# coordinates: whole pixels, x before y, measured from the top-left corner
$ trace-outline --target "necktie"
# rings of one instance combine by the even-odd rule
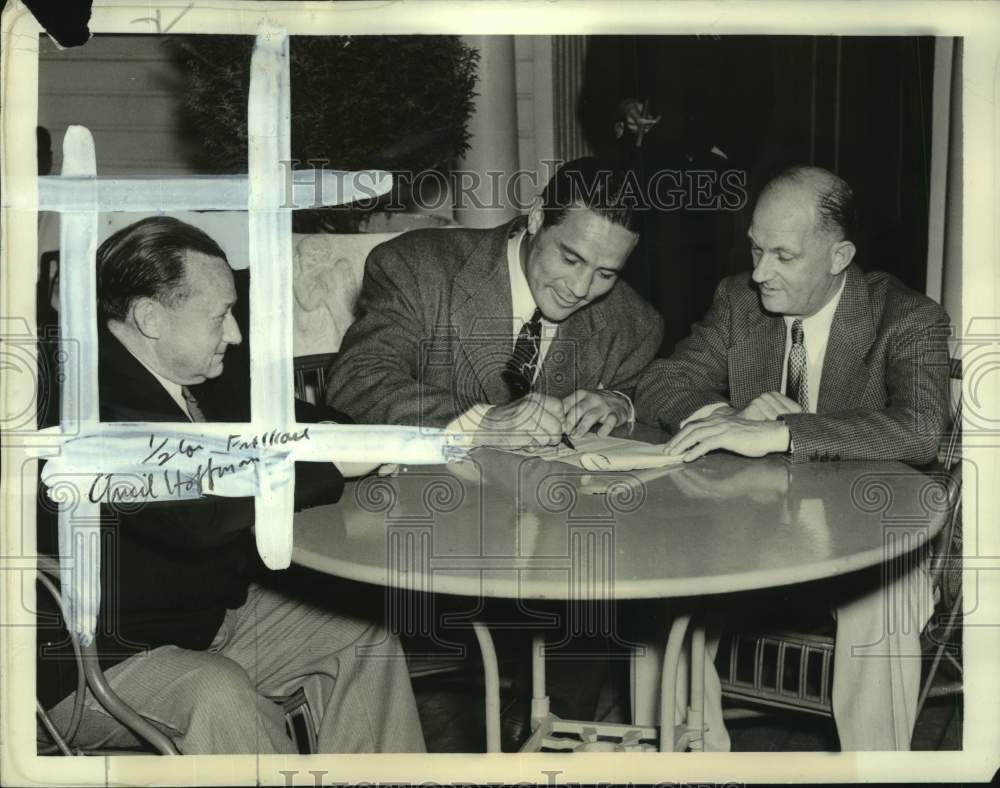
[[[540,348],[541,328],[541,310],[536,308],[530,320],[523,325],[516,340],[513,352],[503,373],[503,379],[507,384],[513,399],[519,398],[527,394],[531,389],[536,372]]]
[[[807,374],[807,358],[804,343],[804,333],[801,319],[795,319],[791,327],[792,345],[789,353],[786,386],[786,396],[798,402],[803,412],[809,412],[809,400]]]
[[[181,390],[186,403],[188,412],[193,422],[205,422],[206,418],[195,397],[185,385]]]

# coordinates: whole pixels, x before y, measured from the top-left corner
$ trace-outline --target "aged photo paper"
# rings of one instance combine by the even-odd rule
[[[95,0],[86,45],[62,49],[20,0],[3,9],[0,111],[0,201],[2,506],[0,569],[0,783],[7,785],[208,785],[704,783],[988,781],[1000,765],[1000,539],[996,498],[1000,436],[1000,244],[996,230],[1000,176],[1000,8],[983,3],[598,2],[274,2],[246,0]],[[951,397],[962,402],[959,501],[904,480],[871,485],[858,505],[859,523],[925,528],[961,506],[960,558],[948,567],[961,582],[955,738],[952,746],[900,752],[657,752],[651,724],[623,741],[613,726],[584,731],[578,752],[500,752],[499,708],[485,726],[481,748],[422,753],[171,755],[167,725],[138,724],[152,751],[61,753],[40,720],[42,690],[36,677],[36,619],[58,608],[73,642],[90,648],[101,638],[99,614],[109,551],[102,545],[102,509],[115,504],[131,518],[155,500],[252,499],[252,552],[270,572],[302,567],[372,587],[449,594],[515,599],[564,599],[520,555],[586,562],[554,539],[513,488],[509,516],[521,518],[512,559],[465,538],[485,531],[486,514],[452,498],[470,485],[503,486],[496,479],[472,477],[467,422],[445,426],[344,423],[301,416],[298,399],[322,407],[327,370],[354,319],[370,250],[404,230],[432,227],[492,227],[525,213],[558,164],[597,147],[577,100],[596,46],[652,35],[685,37],[699,46],[737,35],[775,43],[776,67],[803,91],[763,111],[746,95],[732,133],[778,151],[791,137],[783,113],[798,109],[811,126],[803,156],[836,170],[846,151],[881,204],[872,223],[889,216],[872,264],[918,286],[951,317],[946,356],[962,360]],[[163,214],[178,218],[219,246],[229,282],[254,311],[222,346],[254,343],[241,362],[250,380],[242,416],[205,417],[185,385],[164,386],[184,419],[149,417],[157,408],[109,418],[99,397],[99,346],[105,349],[95,261],[103,243],[138,220]],[[448,36],[477,53],[464,152],[445,165],[457,174],[491,171],[492,183],[427,177],[439,162],[408,166],[409,144],[434,146],[445,131],[402,133],[383,170],[373,162],[334,170],[324,161],[290,164],[313,107],[296,103],[297,40],[342,37]],[[221,36],[245,38],[247,67],[216,93],[202,74],[201,117],[240,115],[245,162],[200,170],[205,154],[229,155],[225,135],[182,124],[175,43]],[[642,464],[582,463],[574,470],[584,527],[603,522],[596,508],[628,513],[650,503],[645,492],[682,462],[651,460],[641,447]],[[871,60],[871,68],[899,69],[867,77],[909,85],[890,123],[841,97],[858,94],[865,67],[841,67],[854,52],[874,52],[899,40],[899,59]],[[335,463],[345,477],[361,476],[330,524],[320,508],[302,510],[296,495],[296,464]],[[679,189],[691,201],[719,188],[724,210],[747,216],[753,194],[735,149],[712,151],[737,177]],[[646,119],[690,110],[649,99],[640,69],[667,68],[651,47],[622,78],[638,95],[600,93],[597,100],[636,99]],[[790,569],[774,586],[886,565],[911,547],[886,535],[879,554],[823,573]],[[698,598],[623,577],[616,599]],[[468,696],[489,707],[500,695],[495,653]],[[472,517],[448,545],[420,540],[457,510]],[[675,282],[643,268],[649,289],[712,288],[691,272]],[[372,213],[346,230],[334,224],[358,219],[346,206],[391,204],[402,193],[407,210]],[[656,305],[676,332],[691,324],[678,293]],[[365,515],[393,511],[396,536],[373,540]],[[767,588],[756,579],[703,585],[702,596]],[[366,104],[420,100],[371,92],[343,111],[364,118]],[[472,663],[493,650],[488,630],[468,628]],[[404,564],[415,554],[436,568],[441,582],[428,585]],[[672,483],[691,498],[712,498],[712,479]],[[857,480],[832,461],[826,464],[851,499]],[[713,62],[721,83],[736,80],[740,62]],[[820,492],[798,509],[827,522]],[[341,537],[361,546],[365,561],[337,553]],[[40,547],[43,514],[59,561]],[[531,717],[546,717],[549,699],[533,698]],[[650,547],[646,562],[668,561],[668,548]],[[240,319],[231,297],[218,323]],[[556,482],[545,489],[550,505],[566,493]],[[630,134],[609,115],[606,132]],[[410,487],[420,508],[396,497]],[[429,339],[415,352],[444,353]],[[633,473],[623,481],[586,472]],[[462,409],[481,431],[483,414]],[[739,266],[751,261],[741,237]],[[377,82],[358,78],[359,93]],[[703,628],[691,648],[705,648]]]

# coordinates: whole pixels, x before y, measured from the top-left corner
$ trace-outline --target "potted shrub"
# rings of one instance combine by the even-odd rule
[[[367,223],[371,211],[403,211],[409,200],[405,185],[424,170],[450,171],[451,162],[469,149],[467,123],[472,111],[479,53],[462,42],[457,36],[397,36],[296,36],[291,39],[290,54],[292,123],[291,146],[296,169],[310,167],[309,161],[335,169],[352,170],[375,168],[393,172],[400,186],[375,206],[363,210],[351,206],[293,213],[296,232],[354,232]],[[253,38],[245,36],[173,36],[167,43],[182,75],[177,88],[182,98],[181,134],[199,171],[209,173],[245,172],[247,157],[247,99]]]

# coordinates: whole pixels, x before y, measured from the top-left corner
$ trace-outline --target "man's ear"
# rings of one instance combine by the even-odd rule
[[[835,242],[831,248],[831,266],[830,273],[835,276],[839,274],[848,267],[853,260],[856,253],[856,248],[852,241],[847,240]]]
[[[541,227],[544,219],[543,204],[541,196],[536,196],[529,209],[527,221],[527,229],[529,234],[533,236],[537,234]]]
[[[154,300],[149,298],[139,298],[134,301],[131,308],[132,319],[138,331],[144,336],[150,339],[158,339],[160,335],[160,321],[162,317],[162,306]]]

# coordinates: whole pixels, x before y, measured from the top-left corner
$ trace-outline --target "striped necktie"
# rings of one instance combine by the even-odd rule
[[[523,325],[516,340],[513,352],[503,372],[503,378],[509,388],[512,399],[517,399],[526,395],[531,390],[537,368],[540,349],[541,327],[541,310],[536,308],[530,320]]]
[[[801,319],[795,319],[791,326],[792,345],[789,353],[786,384],[786,396],[798,402],[803,412],[809,412],[809,401],[807,371],[807,358],[804,343],[804,333]]]
[[[193,422],[205,422],[206,418],[196,399],[187,386],[183,386],[181,390],[186,404],[188,412]]]

